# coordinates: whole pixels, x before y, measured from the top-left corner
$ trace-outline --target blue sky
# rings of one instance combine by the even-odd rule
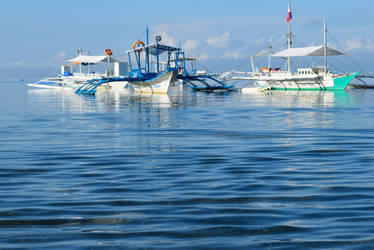
[[[0,61],[0,73],[3,79],[36,78],[58,74],[60,64],[74,56],[78,47],[92,54],[102,54],[105,48],[112,48],[116,57],[123,57],[125,50],[129,49],[134,40],[145,39],[145,27],[149,26],[152,36],[159,34],[163,37],[163,41],[172,45],[182,46],[190,56],[196,57],[216,71],[230,70],[243,63],[249,71],[248,56],[266,47],[270,37],[274,42],[280,41],[279,49],[285,45],[284,35],[287,30],[286,16],[288,3],[290,2],[293,14],[292,27],[301,45],[310,45],[322,42],[322,21],[326,17],[329,30],[344,49],[354,56],[369,71],[374,71],[371,67],[371,59],[374,54],[374,0],[347,0],[343,1],[333,0],[318,0],[310,1],[294,0],[288,1],[278,0],[256,1],[228,0],[172,1],[167,0],[131,1],[67,0],[63,1],[43,0],[14,0],[10,1],[2,1],[0,20],[2,32],[0,43],[2,50]]]

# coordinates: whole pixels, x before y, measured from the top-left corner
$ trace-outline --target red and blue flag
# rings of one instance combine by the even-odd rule
[[[291,9],[289,4],[288,7],[288,11],[287,18],[287,22],[289,22],[292,18],[292,14]]]

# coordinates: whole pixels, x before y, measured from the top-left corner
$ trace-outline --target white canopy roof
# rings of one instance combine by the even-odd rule
[[[141,47],[142,49],[147,48],[149,48],[149,53],[152,55],[156,55],[158,49],[158,54],[162,54],[162,53],[167,51],[172,52],[174,51],[181,50],[180,48],[170,46],[161,44],[155,45],[157,44],[150,44],[150,45],[143,47]],[[128,53],[139,50],[141,48],[137,48],[135,49],[127,50],[126,52]]]
[[[281,51],[272,55],[274,57],[288,57],[288,56],[292,57],[303,56],[324,56],[324,46],[311,46],[313,47],[308,47],[292,48]],[[341,52],[327,47],[327,55],[329,56],[336,55],[340,55],[345,54]]]
[[[69,60],[69,62],[74,63],[89,63],[94,64],[102,62],[108,62],[108,58],[109,58],[109,62],[119,62],[119,61],[111,57],[105,56],[107,55],[101,56],[93,56],[85,55],[81,55],[79,56]]]

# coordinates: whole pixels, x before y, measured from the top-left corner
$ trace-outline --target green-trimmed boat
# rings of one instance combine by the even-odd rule
[[[251,75],[247,77],[236,76],[231,78],[237,80],[249,80],[257,82],[260,87],[264,89],[283,90],[344,90],[356,76],[360,74],[360,72],[347,73],[339,74],[331,72],[328,66],[327,61],[328,56],[332,56],[343,55],[344,53],[328,47],[327,44],[327,33],[326,22],[324,22],[324,45],[318,46],[291,48],[291,24],[288,20],[288,42],[287,40],[288,49],[275,53],[272,50],[271,44],[268,51],[264,51],[251,57],[252,73],[244,73]],[[324,66],[297,69],[296,72],[292,72],[291,65],[291,58],[296,57],[311,57],[319,56],[324,57]],[[286,59],[286,64],[283,70],[279,68],[270,68],[270,57],[276,57]],[[254,58],[269,55],[269,65],[260,69],[254,66]]]

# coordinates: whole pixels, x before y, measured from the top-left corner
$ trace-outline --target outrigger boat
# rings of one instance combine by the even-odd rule
[[[129,63],[131,69],[129,82],[135,92],[144,93],[168,93],[168,94],[181,91],[185,85],[189,85],[193,90],[210,91],[222,89],[227,90],[232,88],[232,85],[228,85],[216,79],[213,75],[209,74],[205,71],[197,71],[195,67],[196,65],[196,59],[192,58],[186,58],[184,51],[180,48],[160,44],[161,37],[156,35],[155,44],[148,44],[148,28],[147,30],[147,46],[141,41],[134,42],[132,46],[132,50],[127,51],[128,55]],[[164,61],[161,62],[160,55],[165,53],[166,57]],[[152,71],[152,60],[150,56],[155,57],[155,61],[153,64],[154,68]],[[189,71],[187,68],[187,61],[191,62],[191,67]],[[136,64],[134,65],[131,58],[136,58]],[[141,52],[145,52],[144,57],[143,58]]]
[[[137,93],[160,94],[168,94],[172,92],[178,91],[178,87],[176,83],[177,68],[170,65],[171,58],[175,53],[175,57],[181,49],[179,48],[160,44],[161,38],[160,36],[156,36],[156,42],[153,44],[149,44],[148,37],[148,28],[147,31],[147,39],[146,44],[142,41],[138,40],[133,43],[132,49],[127,51],[130,70],[129,75],[127,79],[133,91]],[[160,67],[160,55],[164,54],[166,52],[167,59],[167,63],[163,70]],[[151,60],[156,60],[156,65],[153,67]],[[135,63],[131,60],[135,58]]]
[[[61,66],[61,73],[57,77],[53,78],[46,78],[39,81],[35,83],[29,83],[28,85],[33,87],[46,88],[56,88],[65,87],[69,88],[76,89],[86,83],[95,79],[102,79],[111,77],[120,79],[122,77],[128,74],[128,62],[122,62],[112,57],[112,49],[105,49],[105,55],[96,56],[88,55],[83,55],[81,49],[79,49],[77,57],[70,59],[68,64]],[[97,65],[101,65],[106,68],[105,72],[101,73],[93,71]],[[123,87],[123,81],[117,81],[116,83]],[[115,87],[115,81],[112,81],[110,87]]]
[[[288,25],[287,42],[288,48],[275,54],[270,49],[268,52],[270,62],[270,57],[278,57],[286,59],[286,71],[279,68],[263,67],[260,70],[254,66],[254,59],[259,56],[263,56],[267,53],[260,53],[251,57],[251,62],[252,70],[248,77],[238,76],[231,77],[232,80],[250,80],[256,82],[262,89],[281,90],[344,90],[348,85],[360,72],[349,73],[345,74],[339,74],[331,72],[327,63],[328,56],[342,55],[343,53],[327,46],[327,33],[326,22],[324,22],[324,45],[320,46],[306,47],[291,48],[291,26],[290,21],[292,18],[290,7],[287,19]],[[291,57],[308,57],[311,56],[324,56],[324,66],[317,67],[301,68],[297,69],[297,72],[293,73],[291,66]],[[241,73],[239,72],[231,72],[234,73]]]
[[[279,52],[270,56],[275,57],[287,58],[287,71],[283,71],[278,68],[273,69],[266,67],[261,68],[260,72],[254,70],[253,57],[251,57],[253,69],[253,74],[252,79],[258,83],[262,87],[274,90],[344,90],[348,85],[359,73],[359,72],[345,74],[339,74],[331,72],[327,64],[327,57],[330,56],[341,55],[345,53],[327,47],[326,31],[327,33],[326,24],[324,22],[324,46],[319,46],[307,47],[291,48],[291,31],[288,32],[288,49]],[[324,56],[325,65],[320,67],[298,68],[297,72],[293,73],[291,67],[291,57],[301,57],[305,56]]]
[[[160,35],[156,37],[156,43],[152,44],[149,44],[148,37],[148,28],[147,31],[147,38],[146,45],[144,42],[139,40],[134,42],[131,50],[126,51],[130,70],[126,76],[119,79],[109,77],[98,80],[92,80],[83,85],[76,90],[76,93],[81,94],[95,94],[97,88],[106,83],[120,80],[127,83],[130,90],[135,93],[156,94],[168,94],[179,91],[180,87],[177,83],[177,72],[178,68],[177,64],[171,65],[171,60],[172,56],[178,57],[178,53],[182,50],[179,48],[160,44],[161,39]],[[161,69],[160,56],[165,53],[167,58],[167,63]]]

